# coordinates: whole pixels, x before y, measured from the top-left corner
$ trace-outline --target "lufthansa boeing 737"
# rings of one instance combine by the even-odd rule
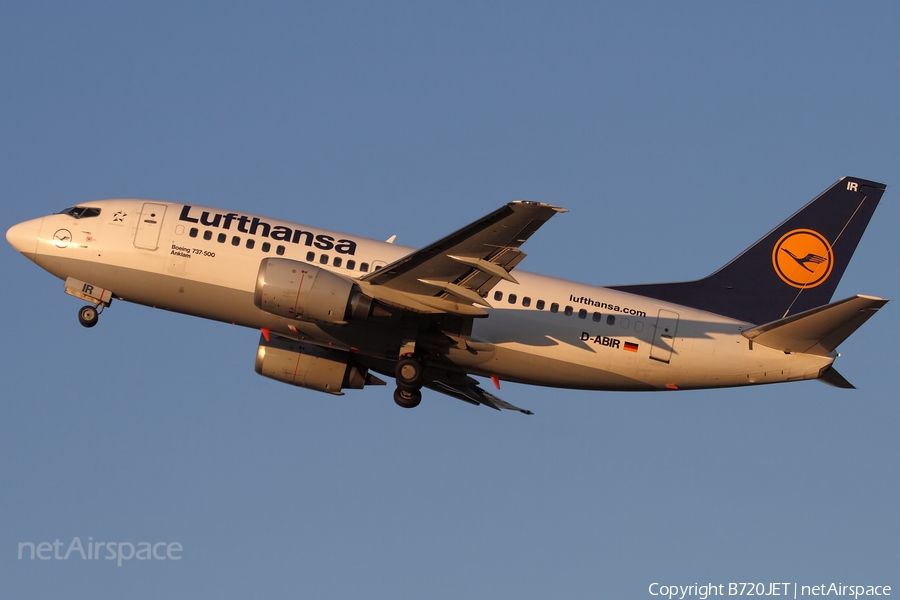
[[[418,251],[386,242],[238,212],[162,201],[123,199],[91,201],[10,227],[6,240],[28,259],[65,282],[65,292],[88,303],[79,310],[80,324],[93,328],[101,312],[117,299],[261,330],[255,368],[260,375],[329,394],[386,383],[376,375],[395,377],[394,402],[407,409],[419,405],[423,386],[470,403],[531,414],[486,391],[472,375],[490,378],[498,390],[501,380],[562,388],[628,391],[683,390],[819,379],[836,387],[853,388],[833,367],[837,347],[888,300],[863,294],[832,302],[833,294],[885,189],[883,184],[845,176],[715,273],[696,281],[601,287],[516,270],[525,255],[519,247],[562,207],[516,200]]]

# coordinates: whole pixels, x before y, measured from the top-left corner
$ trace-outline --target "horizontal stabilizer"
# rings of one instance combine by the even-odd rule
[[[820,381],[832,386],[843,389],[856,389],[854,386],[832,367],[829,366],[819,378]]]
[[[827,356],[879,309],[886,304],[889,300],[870,296],[859,295],[815,308],[766,324],[744,331],[743,335],[756,343],[786,352],[793,352]]]

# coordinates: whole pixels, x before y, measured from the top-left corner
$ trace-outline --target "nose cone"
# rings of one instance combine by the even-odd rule
[[[8,229],[6,236],[7,241],[18,251],[33,261],[35,254],[43,218],[39,218],[17,224]]]

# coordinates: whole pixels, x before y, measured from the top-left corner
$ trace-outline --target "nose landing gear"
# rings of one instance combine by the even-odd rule
[[[97,322],[100,314],[106,306],[110,305],[112,301],[112,294],[110,290],[69,277],[66,281],[64,291],[68,294],[92,304],[82,307],[79,311],[78,316],[80,324],[87,328],[93,327]]]

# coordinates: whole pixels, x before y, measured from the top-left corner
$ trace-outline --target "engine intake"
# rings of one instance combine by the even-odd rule
[[[266,258],[260,264],[254,295],[254,304],[262,310],[285,318],[306,321],[315,321],[343,325],[348,319],[365,320],[371,312],[371,299],[361,293],[358,288],[351,280],[316,266],[304,262],[278,258]]]

